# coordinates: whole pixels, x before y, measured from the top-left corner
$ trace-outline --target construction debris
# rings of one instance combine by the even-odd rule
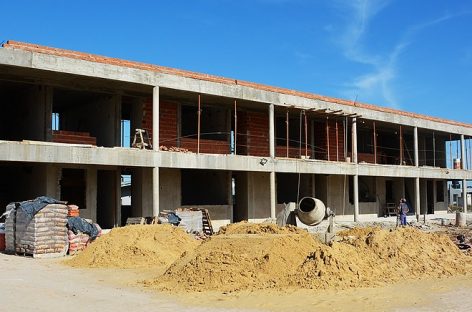
[[[190,153],[189,149],[177,147],[173,146],[169,147],[162,145],[160,147],[161,152],[162,151],[178,152],[183,153]]]

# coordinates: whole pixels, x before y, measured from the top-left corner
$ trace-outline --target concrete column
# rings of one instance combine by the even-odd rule
[[[159,97],[159,86],[155,86],[153,89],[153,108],[152,125],[153,123],[152,132],[152,138],[153,150],[159,150]]]
[[[419,165],[419,158],[418,141],[418,129],[415,125],[414,130],[414,156],[415,166],[418,167]]]
[[[234,206],[233,205],[233,194],[232,175],[232,171],[228,171],[228,197],[229,217],[230,223],[233,223],[234,212],[233,211]]]
[[[358,194],[359,190],[358,185],[358,174],[357,174],[353,176],[353,186],[354,204],[354,222],[358,222],[359,220],[359,198]]]
[[[152,206],[153,208],[152,213],[153,211],[153,216],[158,216],[159,214],[159,187],[160,189],[159,180],[159,167],[153,167],[152,180],[152,199],[153,204]]]
[[[462,133],[460,138],[461,142],[461,169],[465,170],[466,169],[466,165],[465,148],[465,141],[464,136]]]
[[[269,107],[269,141],[270,157],[273,158],[275,157],[275,135],[274,116],[274,104],[270,104]]]
[[[269,107],[269,142],[270,156],[273,160],[275,157],[275,137],[274,114],[274,104],[270,104]],[[275,175],[275,171],[272,170],[270,173],[270,214],[272,219],[276,219],[276,194]]]
[[[115,171],[115,220],[115,227],[117,227],[121,226],[121,173],[120,169],[119,169]]]
[[[114,116],[115,116],[114,120],[115,136],[114,141],[114,145],[112,146],[121,146],[121,133],[122,129],[121,128],[122,108],[122,96],[120,95],[114,95],[112,99],[112,100],[114,104]]]
[[[272,219],[275,219],[276,217],[276,193],[275,176],[275,172],[273,171],[271,172],[270,173],[270,214]]]
[[[352,120],[351,134],[352,136],[352,159],[353,163],[357,165],[358,161],[357,156],[357,119],[355,116]],[[359,198],[358,194],[359,190],[358,185],[358,174],[357,174],[353,176],[353,184],[354,206],[354,221],[357,222],[359,221]]]
[[[463,134],[462,133],[460,137],[461,145],[461,169],[465,170],[466,166],[465,149],[465,139]],[[462,189],[463,205],[463,209],[464,213],[467,213],[467,180],[465,179],[463,179],[462,184]]]
[[[462,182],[462,189],[463,207],[463,212],[466,213],[467,213],[467,180],[464,179]]]
[[[45,123],[44,128],[44,140],[47,141],[52,141],[52,120],[53,98],[53,88],[48,86],[44,86],[44,96],[43,94],[44,102],[44,119]]]
[[[421,206],[420,197],[420,181],[419,177],[416,177],[415,180],[415,212],[417,221],[419,221],[420,217],[420,204]]]
[[[354,116],[354,118],[352,118],[352,127],[351,131],[352,137],[352,159],[353,163],[357,164],[358,163],[357,158],[357,120]]]
[[[97,170],[94,166],[90,168],[87,168],[86,175],[86,206],[89,211],[90,220],[91,218],[95,222],[97,222]]]

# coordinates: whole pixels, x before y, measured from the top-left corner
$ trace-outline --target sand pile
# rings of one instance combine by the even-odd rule
[[[283,234],[306,233],[306,231],[291,225],[288,225],[284,227],[280,227],[275,224],[269,223],[263,223],[259,224],[251,223],[244,221],[243,222],[235,223],[224,226],[219,229],[218,235],[244,234]]]
[[[465,273],[472,268],[470,258],[463,255],[447,237],[423,232],[410,228],[396,230],[391,232],[377,228],[356,229],[341,233],[341,241],[334,243],[332,247],[324,245],[305,231],[281,228],[266,224],[243,224],[228,226],[223,232],[207,241],[192,251],[185,254],[168,269],[164,275],[145,283],[160,290],[200,291],[213,290],[225,292],[253,289],[318,288],[340,288],[373,286],[402,279],[435,276],[439,277]]]
[[[321,248],[321,243],[316,240],[308,233],[300,233],[298,234],[243,234],[217,235],[206,241],[195,250],[186,254],[169,268],[164,275],[152,281],[148,281],[147,284],[166,290],[173,290],[177,289],[184,290],[201,291],[205,290],[230,291],[249,289],[279,288],[285,285],[284,279],[288,273],[294,273],[298,266],[303,264],[309,251]]]
[[[374,286],[409,278],[442,277],[460,274],[465,274],[472,269],[472,262],[462,254],[447,236],[422,232],[412,228],[403,228],[393,231],[383,230],[379,228],[358,228],[352,230],[339,233],[343,241],[334,243],[332,247],[310,253],[305,262],[297,273],[289,278],[291,285],[306,288],[341,288]]]
[[[183,229],[168,225],[132,225],[113,229],[110,233],[100,237],[82,252],[73,258],[65,261],[68,265],[76,267],[126,268],[155,267],[167,267],[181,256],[184,251],[196,248],[200,243],[191,236],[185,233]]]

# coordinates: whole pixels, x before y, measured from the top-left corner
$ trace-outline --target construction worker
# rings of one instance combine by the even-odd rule
[[[409,208],[406,202],[406,199],[402,198],[400,201],[398,208],[398,213],[400,217],[400,222],[402,226],[406,225],[406,216],[409,211]]]

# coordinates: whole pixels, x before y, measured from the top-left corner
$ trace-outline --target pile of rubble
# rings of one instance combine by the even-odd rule
[[[187,153],[191,152],[189,150],[185,148],[177,147],[173,146],[169,147],[162,145],[160,147],[160,151],[181,152],[179,153]]]

